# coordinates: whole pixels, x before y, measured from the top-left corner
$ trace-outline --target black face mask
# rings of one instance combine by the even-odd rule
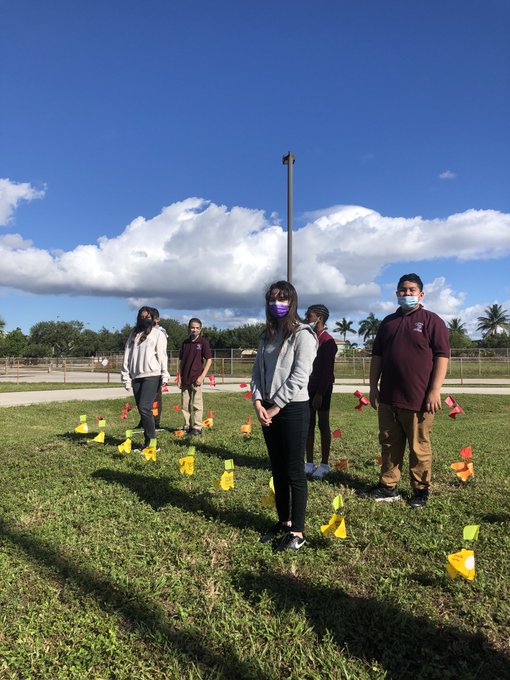
[[[143,330],[147,330],[151,326],[153,322],[152,319],[148,318],[142,318],[139,323],[139,325]]]

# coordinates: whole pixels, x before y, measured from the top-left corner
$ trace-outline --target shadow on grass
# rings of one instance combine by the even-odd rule
[[[444,680],[462,678],[466,680],[510,677],[510,657],[490,647],[482,634],[464,632],[450,626],[438,626],[423,618],[405,613],[394,605],[371,598],[352,596],[339,588],[312,585],[289,575],[241,573],[233,579],[248,600],[256,604],[263,593],[268,593],[281,611],[303,610],[318,637],[322,638],[328,630],[337,645],[346,649],[348,654],[365,660],[369,663],[376,661],[385,669],[387,679],[414,680],[418,678]]]
[[[123,472],[106,468],[101,468],[92,473],[92,478],[101,479],[110,483],[119,484],[134,492],[142,502],[149,504],[154,510],[158,511],[166,505],[177,507],[186,512],[214,519],[240,529],[250,528],[261,533],[268,528],[268,520],[262,516],[243,509],[218,508],[211,500],[209,492],[190,494],[171,485],[171,479],[164,477],[152,477],[141,474]]]
[[[61,578],[71,579],[82,592],[93,595],[103,610],[121,615],[129,625],[137,628],[140,635],[146,638],[149,644],[156,645],[156,640],[160,635],[162,651],[170,645],[189,661],[199,664],[208,675],[203,677],[262,679],[269,678],[257,668],[237,658],[234,647],[230,646],[227,654],[211,651],[209,639],[195,630],[183,628],[172,624],[166,619],[163,609],[155,602],[147,601],[133,590],[125,588],[94,569],[84,565],[83,561],[64,557],[60,548],[53,546],[47,542],[13,530],[0,520],[0,537],[23,549],[28,558],[36,564],[48,568]]]

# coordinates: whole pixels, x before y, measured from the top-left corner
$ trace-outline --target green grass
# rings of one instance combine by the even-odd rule
[[[276,554],[258,542],[259,535],[274,519],[273,512],[260,504],[270,476],[262,436],[256,424],[251,437],[244,440],[239,428],[253,410],[240,394],[206,395],[206,411],[214,410],[214,426],[197,444],[195,476],[181,477],[178,462],[189,444],[166,431],[159,439],[162,451],[154,464],[138,454],[122,455],[116,450],[126,428],[135,424],[134,412],[127,422],[119,419],[123,401],[74,402],[0,409],[2,489],[0,497],[0,571],[2,575],[0,631],[0,678],[258,678],[353,678],[501,678],[510,676],[510,580],[508,576],[510,497],[508,441],[510,398],[464,395],[458,400],[467,414],[452,421],[443,410],[434,426],[434,491],[427,509],[415,511],[403,503],[377,504],[357,498],[354,491],[377,480],[374,458],[378,452],[376,414],[369,408],[357,413],[353,395],[333,395],[332,428],[341,427],[344,437],[333,440],[332,459],[349,458],[349,471],[334,473],[327,482],[311,482],[307,518],[308,545],[298,554]],[[479,541],[474,543],[477,573],[474,581],[450,580],[444,569],[447,555],[461,549],[464,524],[481,524]],[[344,496],[348,539],[325,540],[319,530],[332,514],[331,501],[340,491]],[[73,430],[83,412],[92,426],[98,414],[107,418],[107,444],[83,444]],[[448,466],[459,458],[459,448],[471,444],[474,450],[475,480],[463,487]],[[221,475],[224,459],[234,457],[236,488],[230,492],[213,491],[213,481]],[[166,396],[163,425],[180,425],[175,396]]]
[[[13,382],[9,383],[4,382],[0,382],[0,393],[9,392],[47,391],[80,389],[93,388],[122,387],[116,375],[116,380],[109,383],[49,383],[45,382],[23,383],[18,384]]]

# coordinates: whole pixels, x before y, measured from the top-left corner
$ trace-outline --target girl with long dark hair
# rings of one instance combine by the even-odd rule
[[[261,336],[252,376],[252,397],[258,420],[261,424],[272,469],[278,522],[260,540],[265,543],[280,538],[277,550],[297,550],[305,544],[304,526],[307,497],[307,481],[304,469],[305,446],[310,417],[307,387],[317,349],[317,339],[309,325],[301,323],[297,313],[298,297],[294,286],[286,281],[277,281],[269,286],[266,292],[266,328]]]
[[[138,312],[135,326],[128,338],[125,347],[121,378],[127,391],[132,389],[140,415],[141,423],[144,433],[144,447],[149,446],[150,440],[156,438],[156,431],[153,410],[153,404],[157,399],[158,390],[161,384],[166,384],[169,380],[168,370],[167,341],[166,334],[161,332],[156,326],[155,309],[144,305]]]

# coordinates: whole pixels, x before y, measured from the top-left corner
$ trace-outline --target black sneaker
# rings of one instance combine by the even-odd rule
[[[284,536],[282,540],[275,550],[278,552],[285,551],[289,550],[296,551],[300,549],[306,542],[305,536],[299,537],[292,533],[293,532],[288,531]]]
[[[427,489],[414,489],[413,495],[409,501],[409,505],[414,508],[422,508],[426,506],[429,498],[429,493]]]
[[[359,495],[365,498],[369,498],[378,502],[393,502],[401,500],[401,495],[396,487],[392,488],[381,485],[377,485],[368,491]]]
[[[261,536],[260,541],[262,543],[267,543],[272,541],[282,535],[286,534],[290,531],[290,527],[286,525],[282,525],[282,524],[278,522],[271,527],[267,533]]]
[[[201,429],[193,428],[189,430],[189,435],[192,436],[200,436],[202,433]]]

